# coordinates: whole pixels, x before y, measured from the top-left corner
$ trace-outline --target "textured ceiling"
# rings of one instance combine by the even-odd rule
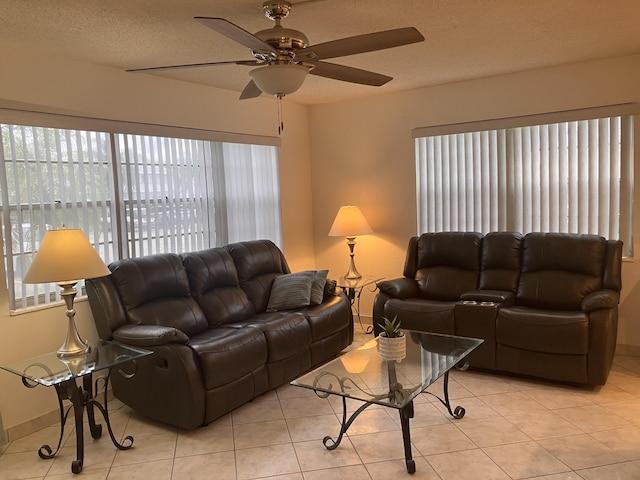
[[[330,102],[550,66],[640,53],[640,0],[293,0],[293,9],[282,25],[305,32],[311,45],[350,36],[408,26],[415,26],[426,38],[425,42],[382,51],[344,57],[330,61],[393,76],[394,80],[382,87],[362,86],[309,75],[300,90],[289,96],[287,100],[305,104]],[[271,27],[274,23],[263,15],[260,0],[0,0],[0,43],[21,45],[85,61],[123,69],[176,64],[252,59],[248,49],[194,21],[193,16],[223,17],[251,32]],[[153,74],[240,92],[248,81],[249,66],[228,65],[171,71]]]

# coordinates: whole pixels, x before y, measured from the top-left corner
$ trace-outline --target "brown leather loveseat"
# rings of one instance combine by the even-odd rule
[[[470,367],[518,374],[574,384],[603,385],[606,381],[615,353],[619,297],[621,286],[622,241],[605,240],[601,236],[536,232],[525,235],[509,232],[493,232],[486,235],[470,232],[441,232],[424,234],[410,239],[402,278],[378,283],[379,292],[374,301],[373,314],[375,332],[379,334],[381,318],[398,316],[404,328],[416,330],[483,338],[485,342],[469,356]]]
[[[152,350],[154,354],[138,360],[134,375],[111,375],[114,396],[145,416],[187,429],[206,424],[258,396],[289,381],[314,366],[336,355],[353,341],[353,322],[349,301],[343,294],[336,294],[335,281],[326,281],[326,271],[291,273],[282,252],[270,241],[260,240],[232,244],[222,247],[184,254],[160,254],[118,261],[109,265],[112,275],[86,281],[90,304],[100,338]]]

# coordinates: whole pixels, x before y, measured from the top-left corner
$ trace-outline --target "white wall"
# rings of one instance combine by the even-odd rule
[[[310,107],[311,144],[316,263],[331,269],[330,274],[335,277],[347,270],[348,251],[343,239],[326,236],[340,204],[359,205],[375,233],[357,238],[356,261],[360,273],[378,275],[388,278],[401,277],[408,239],[417,233],[415,182],[414,143],[410,133],[413,128],[427,126],[583,108],[587,107],[640,101],[640,55],[524,72],[332,104]],[[623,264],[623,285],[618,343],[632,346],[640,354],[640,324],[637,320],[637,313],[640,309],[640,266],[637,261]],[[640,238],[640,208],[635,207],[635,252]],[[373,293],[364,292],[363,297],[363,311],[370,317]],[[640,205],[640,188],[636,188],[635,205]],[[636,158],[640,159],[640,141],[636,141]],[[640,122],[636,122],[636,139],[640,139]]]
[[[237,100],[239,93],[226,91],[144,75],[132,74],[96,65],[84,64],[11,46],[0,46],[0,56],[4,60],[0,80],[0,107],[18,107],[92,117],[270,136],[277,136],[277,106],[275,100],[263,97],[244,101]],[[311,218],[311,193],[308,116],[306,107],[284,102],[284,129],[280,153],[280,174],[284,252],[293,270],[315,268]],[[57,349],[62,343],[66,326],[66,319],[63,306],[16,316],[9,316],[6,285],[2,271],[0,286],[0,365]],[[17,432],[23,424],[57,409],[55,391],[51,388],[26,389],[18,377],[0,369],[0,413],[4,428],[10,432]],[[97,336],[87,302],[79,302],[76,307],[78,327],[83,338],[93,341]]]

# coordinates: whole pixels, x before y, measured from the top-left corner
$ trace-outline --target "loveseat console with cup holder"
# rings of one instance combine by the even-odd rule
[[[373,308],[373,323],[376,334],[380,333],[382,318],[398,318],[405,329],[480,338],[485,342],[468,356],[469,367],[579,385],[605,385],[612,364],[616,345],[619,303],[621,287],[622,242],[595,235],[535,232],[524,235],[512,232],[494,232],[484,235],[473,232],[437,232],[414,237],[409,241],[402,278],[379,282]]]

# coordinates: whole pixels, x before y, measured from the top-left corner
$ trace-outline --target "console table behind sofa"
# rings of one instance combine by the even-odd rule
[[[441,232],[424,234],[410,239],[402,278],[380,282],[378,286],[380,291],[374,300],[373,319],[377,335],[382,316],[392,318],[397,315],[406,329],[483,338],[485,343],[468,357],[471,367],[512,373],[575,384],[604,385],[611,367],[616,345],[618,310],[621,283],[622,242],[589,235],[535,232],[525,235],[509,232],[494,232],[486,235],[470,232]]]

